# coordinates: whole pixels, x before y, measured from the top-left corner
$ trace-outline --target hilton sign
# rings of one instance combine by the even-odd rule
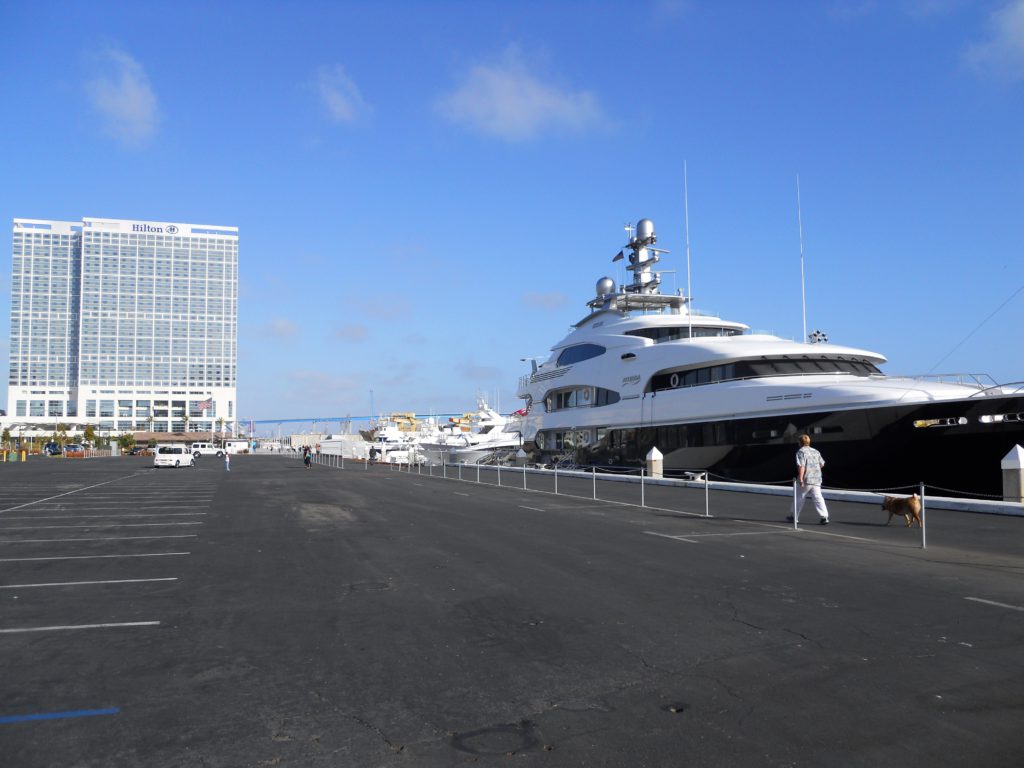
[[[178,227],[174,225],[167,225],[166,227],[154,226],[147,224],[132,224],[132,232],[157,233],[178,234]]]

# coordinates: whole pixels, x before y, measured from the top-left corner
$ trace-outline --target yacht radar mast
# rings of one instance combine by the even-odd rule
[[[629,264],[626,269],[633,272],[633,282],[623,288],[627,293],[642,294],[659,294],[660,276],[656,273],[651,272],[651,267],[660,261],[659,254],[669,252],[652,247],[657,241],[653,222],[646,218],[639,221],[636,228],[636,235],[631,237],[627,247],[633,252],[628,256]]]
[[[660,293],[661,278],[658,273],[652,272],[651,267],[660,261],[660,255],[670,251],[653,247],[657,241],[653,221],[645,218],[637,223],[635,236],[631,225],[626,225],[625,229],[629,234],[629,241],[623,250],[629,249],[627,270],[633,272],[633,282],[620,286],[618,294],[614,292],[615,282],[606,277],[600,279],[597,284],[595,297],[587,305],[595,310],[614,309],[624,312],[634,309],[679,312],[688,300],[680,295],[664,295]],[[621,259],[621,253],[614,261]]]

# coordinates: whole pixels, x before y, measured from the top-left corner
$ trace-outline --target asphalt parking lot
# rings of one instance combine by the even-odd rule
[[[384,466],[312,467],[281,456],[239,456],[230,465],[204,458],[195,469],[153,470],[146,458],[35,461],[0,466],[0,752],[5,766],[437,766],[464,765],[624,766],[957,766],[1022,764],[1024,692],[1024,519],[929,511],[927,550],[918,535],[864,505],[830,503],[833,525],[791,530],[784,498],[712,492],[712,519],[704,519],[704,494],[696,489],[648,489],[654,509],[634,506],[636,487],[601,488],[612,501],[594,501],[588,481],[561,479],[561,495],[398,472]]]

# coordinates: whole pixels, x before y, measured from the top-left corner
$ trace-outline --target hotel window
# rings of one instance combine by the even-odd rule
[[[99,416],[102,418],[112,418],[114,415],[114,400],[100,400],[100,412]]]
[[[96,400],[92,399],[86,401],[86,409],[85,418],[95,418],[97,414],[96,411]]]

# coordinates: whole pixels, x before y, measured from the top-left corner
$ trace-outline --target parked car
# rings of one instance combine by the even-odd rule
[[[65,454],[69,453],[80,452],[84,453],[84,447],[79,444],[70,443],[64,446],[64,452]]]
[[[195,458],[185,445],[179,444],[162,444],[157,446],[154,456],[154,468],[169,467],[176,468],[180,466],[195,467]]]
[[[141,455],[142,456],[147,456],[153,454],[147,446],[143,446],[135,445],[128,451],[128,455],[133,456]]]
[[[191,451],[194,457],[198,458],[202,456],[210,456],[223,457],[224,453],[223,449],[211,443],[203,442],[194,442],[191,446]]]

